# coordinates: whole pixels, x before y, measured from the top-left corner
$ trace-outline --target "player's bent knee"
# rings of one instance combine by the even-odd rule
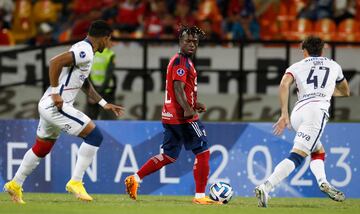
[[[48,140],[37,138],[36,137],[36,141],[32,148],[33,151],[35,155],[41,158],[44,158],[51,150],[55,142],[55,140]]]
[[[205,142],[202,144],[203,145],[197,148],[192,150],[192,152],[196,155],[197,155],[204,152],[208,150],[208,146],[206,142]]]
[[[291,152],[288,158],[290,160],[295,164],[295,168],[296,168],[301,165],[302,162],[304,161],[305,157],[301,156],[301,155],[294,152]]]
[[[85,142],[85,143],[98,147],[100,146],[103,140],[103,136],[100,130],[96,125],[95,127],[87,136],[83,138]]]
[[[164,150],[164,155],[172,160],[173,160],[174,163],[177,159],[180,153],[180,150],[176,149],[172,150]]]
[[[177,146],[173,146],[169,144],[167,144],[162,146],[163,152],[163,154],[175,160],[179,157],[181,150],[182,149],[181,146],[175,145]]]

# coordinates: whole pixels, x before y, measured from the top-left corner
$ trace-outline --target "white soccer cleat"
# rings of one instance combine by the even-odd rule
[[[328,183],[324,182],[325,183],[321,183],[319,187],[321,191],[329,196],[329,198],[330,198],[335,201],[341,202],[345,200],[345,196],[344,193],[334,187]]]
[[[262,184],[261,185],[256,187],[254,191],[255,193],[255,195],[258,199],[258,207],[265,207],[266,209],[268,202],[269,198],[270,198],[268,194],[265,190],[265,186],[266,185]]]

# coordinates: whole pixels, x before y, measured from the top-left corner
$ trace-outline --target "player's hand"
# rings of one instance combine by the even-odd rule
[[[196,111],[192,108],[188,109],[190,110],[184,110],[184,118],[189,119],[193,117],[196,113]]]
[[[200,113],[205,112],[206,112],[206,106],[204,104],[197,102],[195,106],[195,110]]]
[[[273,131],[274,135],[281,135],[286,127],[289,129],[291,129],[291,127],[289,117],[288,115],[282,115],[274,125],[273,127],[274,129]]]
[[[107,103],[104,107],[105,110],[107,110],[111,111],[118,117],[122,116],[124,114],[125,108],[123,106],[111,104],[112,103]]]
[[[61,94],[51,94],[52,99],[54,104],[58,110],[62,109],[63,104],[63,100],[61,96],[59,95]]]

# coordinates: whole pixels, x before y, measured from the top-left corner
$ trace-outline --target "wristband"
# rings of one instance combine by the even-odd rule
[[[97,103],[101,106],[103,107],[108,103],[103,99],[102,99]]]
[[[51,94],[60,94],[60,90],[61,86],[59,85],[55,87],[51,87]]]

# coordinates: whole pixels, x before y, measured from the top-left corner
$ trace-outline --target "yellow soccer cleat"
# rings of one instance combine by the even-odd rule
[[[70,193],[74,194],[77,199],[84,201],[92,201],[93,199],[87,192],[84,187],[82,181],[78,181],[70,180],[66,185],[66,191],[68,191]]]
[[[193,198],[192,202],[195,204],[208,205],[218,204],[222,204],[222,202],[216,201],[213,200],[206,196],[207,197],[199,198]]]
[[[131,199],[136,200],[137,198],[137,192],[139,185],[137,181],[136,180],[134,175],[130,175],[132,176],[128,176],[125,180],[126,191],[130,197]]]
[[[22,198],[23,195],[22,192],[23,191],[22,188],[16,181],[13,180],[8,182],[4,185],[4,191],[8,193],[10,195],[13,202],[21,204],[25,204],[25,203]]]

